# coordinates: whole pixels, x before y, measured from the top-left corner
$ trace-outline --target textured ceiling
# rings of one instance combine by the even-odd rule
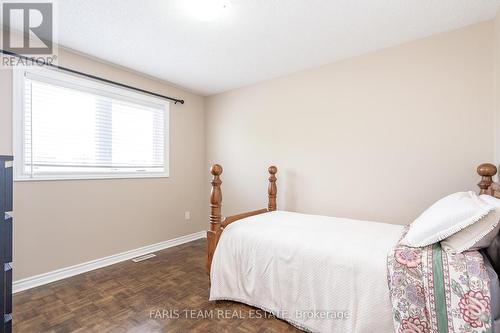
[[[214,94],[360,54],[493,18],[500,4],[500,0],[162,0],[55,0],[57,7],[57,21],[58,41],[62,45],[75,50],[167,81],[205,95]]]

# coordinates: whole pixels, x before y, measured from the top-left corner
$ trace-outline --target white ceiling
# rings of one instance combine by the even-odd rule
[[[59,44],[69,48],[158,78],[206,95],[214,94],[268,79],[329,63],[337,60],[493,18],[500,4],[500,0],[162,0],[55,0],[57,7],[57,27]],[[222,7],[221,1],[229,5],[219,11],[220,16],[209,20],[200,20],[199,16]],[[204,8],[201,12],[191,5],[212,3],[214,7]]]

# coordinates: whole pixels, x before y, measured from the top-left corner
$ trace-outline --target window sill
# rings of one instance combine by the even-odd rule
[[[44,181],[52,181],[75,180],[95,180],[118,179],[128,179],[151,178],[168,178],[170,177],[168,173],[162,173],[160,174],[134,174],[100,175],[95,174],[93,175],[70,175],[64,176],[60,175],[54,176],[46,175],[42,176],[38,176],[34,178],[29,178],[15,177],[13,181],[18,182]]]

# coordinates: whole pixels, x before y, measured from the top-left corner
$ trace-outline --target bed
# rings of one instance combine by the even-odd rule
[[[404,226],[373,222],[281,211],[277,210],[276,201],[277,189],[276,166],[269,167],[268,208],[222,218],[221,211],[222,198],[221,185],[222,166],[216,164],[211,168],[212,178],[210,229],[207,233],[207,270],[211,279],[210,300],[229,300],[244,303],[267,311],[301,329],[313,332],[394,332],[395,306],[391,276],[388,283],[388,254],[395,249],[404,231]],[[500,332],[499,284],[497,272],[489,262],[489,256],[485,252],[484,261],[490,283],[488,287],[492,301],[489,310],[491,314],[491,332],[495,329]],[[477,168],[482,179],[479,185],[482,193],[495,196],[500,188],[492,179],[494,165]],[[409,323],[399,318],[399,332],[432,332],[427,326]]]

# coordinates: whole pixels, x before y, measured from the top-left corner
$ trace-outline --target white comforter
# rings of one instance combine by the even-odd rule
[[[223,233],[214,255],[211,271],[211,283],[210,300],[232,300],[248,304],[268,311],[305,330],[316,332],[360,332],[381,333],[393,331],[391,304],[387,285],[386,258],[389,251],[397,242],[402,232],[403,226],[280,211],[276,211],[243,219],[229,225]]]

